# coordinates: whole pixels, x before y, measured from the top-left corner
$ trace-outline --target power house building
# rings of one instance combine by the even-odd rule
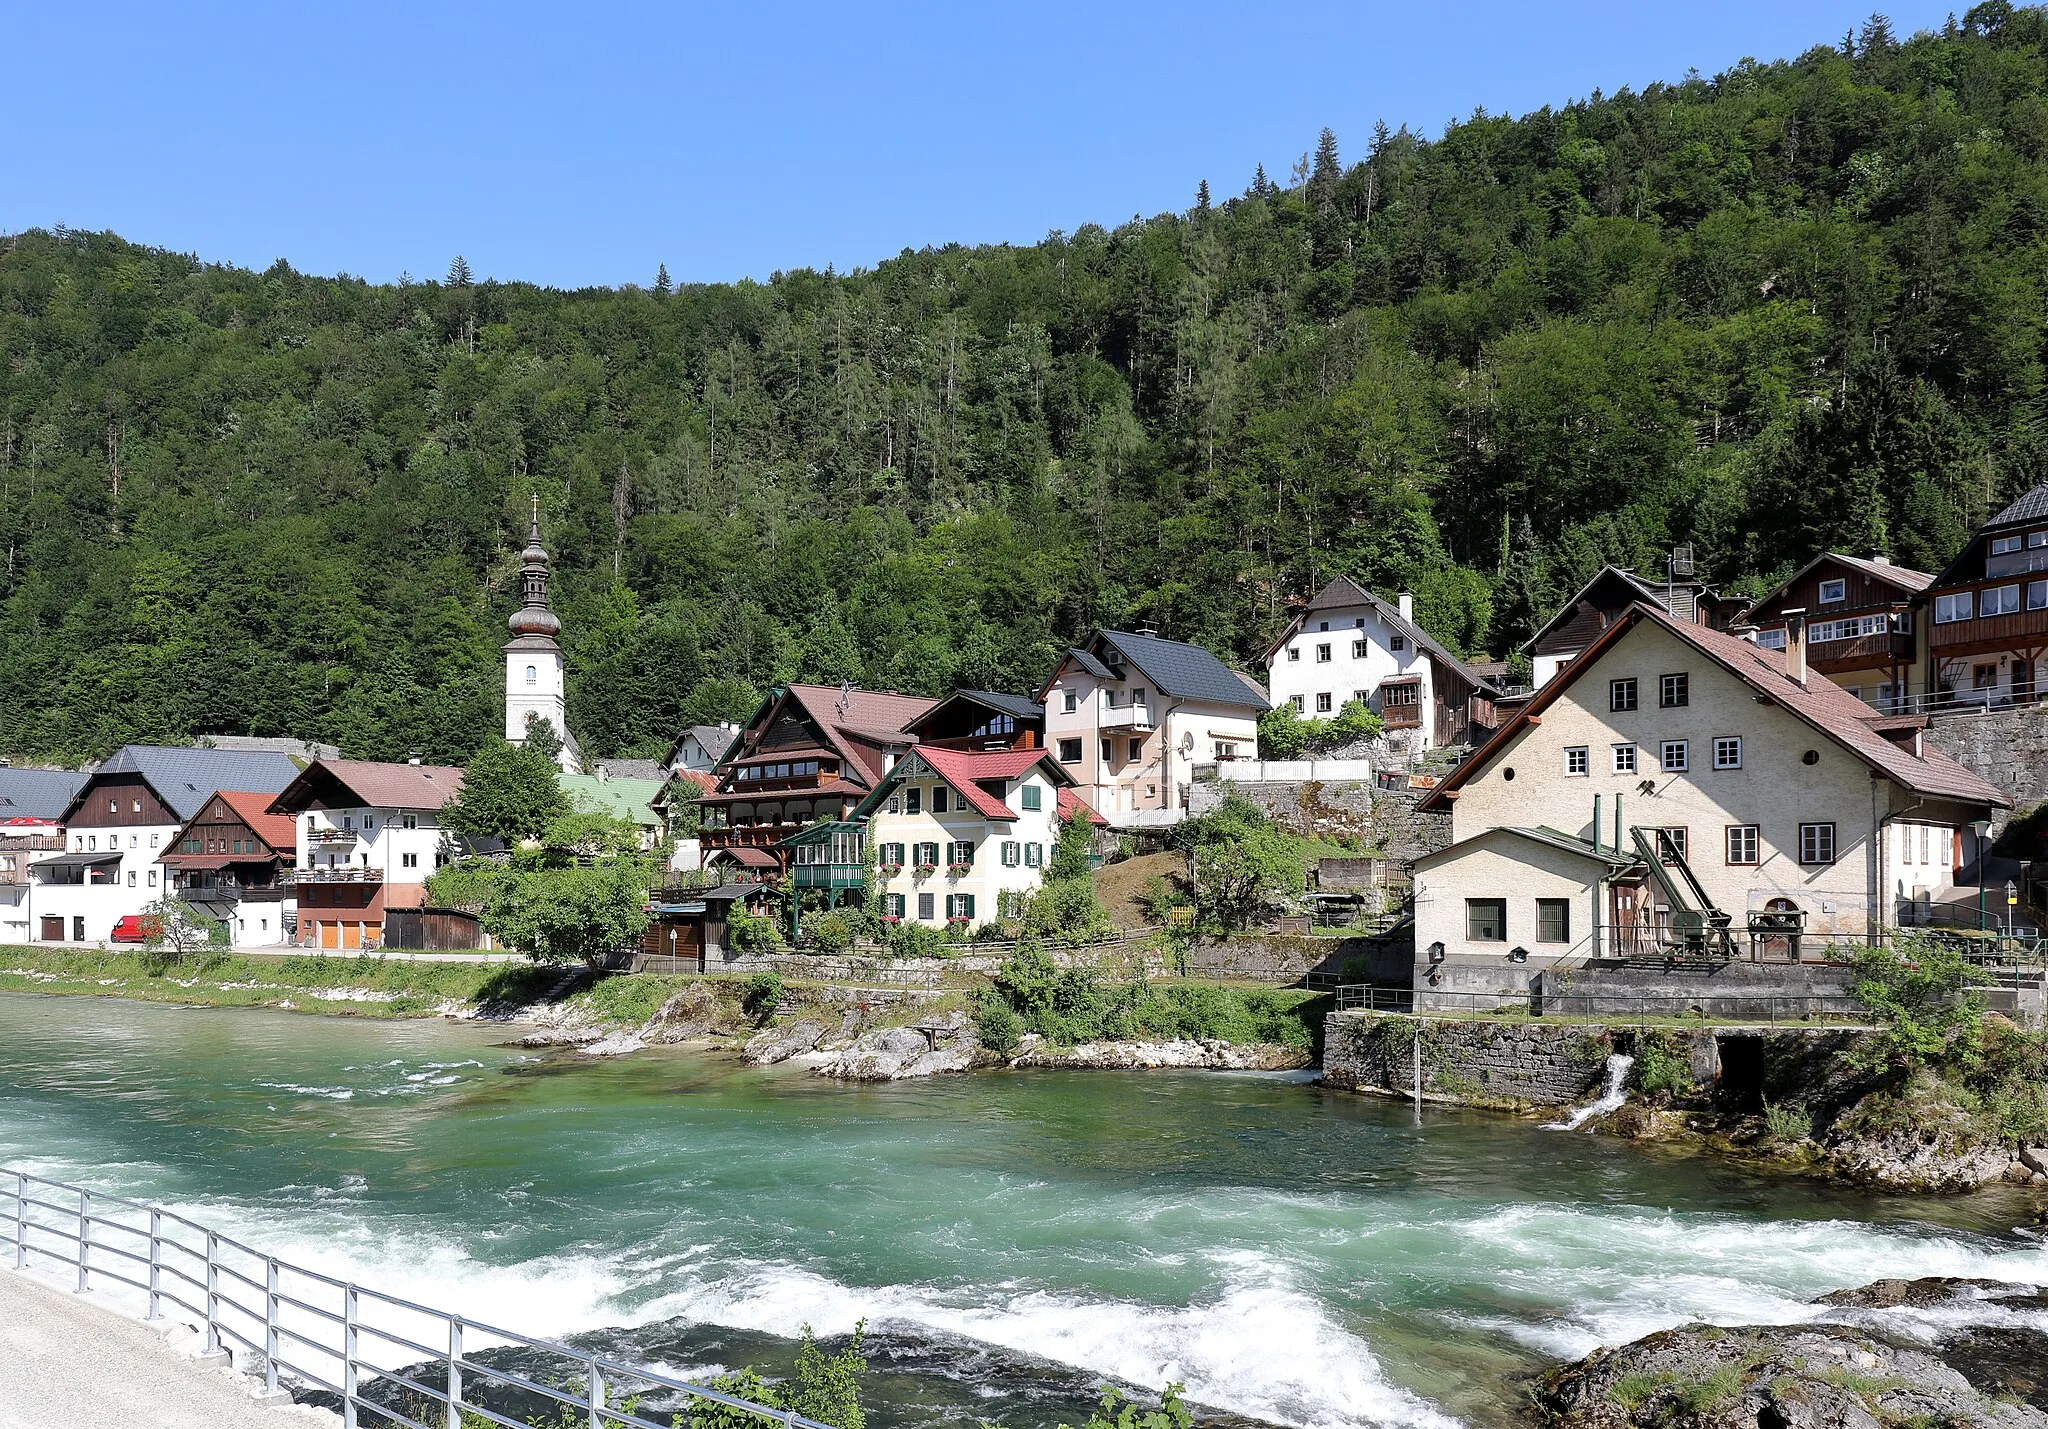
[[[1583,960],[1690,950],[1735,957],[1858,942],[1893,924],[1916,903],[1973,900],[1977,838],[1971,826],[2010,802],[2000,791],[1923,742],[1920,717],[1887,717],[1808,668],[1801,624],[1791,620],[1783,653],[1689,622],[1643,602],[1624,612],[1419,807],[1451,815],[1452,844],[1415,862],[1418,990],[1526,990],[1532,971]]]

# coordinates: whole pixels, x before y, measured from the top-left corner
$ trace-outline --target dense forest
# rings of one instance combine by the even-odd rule
[[[935,693],[956,684],[1034,689],[1061,646],[1095,624],[1157,626],[1249,663],[1295,601],[1341,571],[1385,592],[1414,590],[1422,623],[1463,652],[1503,655],[1603,560],[1659,571],[1664,548],[1689,540],[1712,579],[1751,591],[1827,546],[1937,568],[1992,505],[2048,477],[2048,14],[1992,0],[1939,33],[1897,39],[1883,19],[1798,58],[1571,102],[1515,119],[1476,113],[1435,139],[1381,126],[1352,153],[1326,131],[1282,187],[1261,171],[1228,200],[1203,183],[1188,211],[1050,235],[1037,245],[911,250],[868,271],[778,273],[769,282],[560,291],[474,279],[459,258],[442,280],[387,284],[213,265],[104,234],[33,230],[0,240],[0,754],[63,759],[202,733],[290,734],[339,742],[353,756],[460,759],[499,723],[503,626],[530,495],[539,495],[571,661],[570,723],[592,754],[657,752],[682,722],[743,713],[766,685],[797,678]]]

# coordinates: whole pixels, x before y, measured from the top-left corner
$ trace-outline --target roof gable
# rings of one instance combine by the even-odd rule
[[[1810,671],[1804,685],[1789,675],[1782,654],[1709,628],[1677,620],[1659,606],[1639,601],[1620,615],[1581,655],[1567,663],[1522,709],[1418,805],[1418,809],[1441,813],[1456,790],[1500,756],[1523,730],[1591,672],[1610,648],[1645,621],[1691,646],[1746,685],[1764,702],[1775,704],[1904,789],[1934,797],[2009,808],[2009,797],[1950,758],[1930,749],[1921,757],[1887,739],[1874,725],[1882,720],[1876,711],[1823,676]]]
[[[1263,711],[1271,707],[1263,692],[1246,678],[1233,671],[1206,647],[1149,635],[1102,630],[1091,644],[1097,658],[1112,652],[1141,673],[1162,693],[1181,699]]]
[[[1493,678],[1472,664],[1461,660],[1417,623],[1401,616],[1396,606],[1369,591],[1350,578],[1339,575],[1293,617],[1264,652],[1261,659],[1269,666],[1280,649],[1295,635],[1306,628],[1308,617],[1316,611],[1355,608],[1369,608],[1389,631],[1406,637],[1413,648],[1429,656],[1434,662],[1444,665],[1489,696],[1498,693]]]
[[[342,760],[320,760],[309,766],[269,806],[280,813],[296,814],[320,802],[332,807],[392,808],[437,811],[460,792],[464,772],[456,767]]]
[[[1820,568],[1832,566],[1848,573],[1862,574],[1885,583],[1906,595],[1917,594],[1935,580],[1933,574],[1835,552],[1825,552],[1810,560],[1772,590],[1743,608],[1739,620],[1751,621],[1764,607],[1781,599],[1793,587]]]
[[[285,789],[300,773],[299,765],[282,753],[230,751],[206,748],[129,745],[115,752],[74,794],[62,817],[69,820],[102,775],[132,774],[141,777],[162,804],[180,821],[189,821],[215,792],[223,788],[272,793]]]
[[[1072,784],[1072,776],[1044,749],[1015,749],[986,752],[973,752],[918,745],[906,754],[854,811],[854,817],[868,817],[887,795],[909,780],[927,776],[937,778],[953,789],[975,812],[992,821],[1013,822],[1020,816],[1000,799],[980,787],[980,781],[1012,781],[1041,766],[1056,790]]]

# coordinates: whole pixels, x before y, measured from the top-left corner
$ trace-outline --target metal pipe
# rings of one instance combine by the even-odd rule
[[[150,1212],[149,1257],[149,1298],[147,1319],[154,1321],[161,1318],[160,1304],[161,1294],[160,1282],[161,1274],[161,1212],[153,1207]]]
[[[207,1234],[206,1273],[206,1320],[203,1353],[211,1355],[219,1351],[218,1316],[219,1284],[218,1267],[218,1236],[210,1230]]]
[[[279,1262],[274,1256],[267,1259],[265,1303],[265,1383],[267,1392],[274,1393],[278,1390],[277,1359],[279,1348],[278,1331],[279,1301]]]
[[[358,1429],[357,1404],[357,1370],[359,1306],[356,1287],[350,1285],[344,1289],[344,1331],[342,1389],[344,1429]]]

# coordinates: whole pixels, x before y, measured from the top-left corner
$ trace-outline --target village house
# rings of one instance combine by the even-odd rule
[[[935,703],[929,710],[908,722],[903,733],[915,744],[981,752],[1018,748],[1044,749],[1044,706],[1030,697],[982,690],[959,689]]]
[[[731,747],[739,732],[739,725],[723,723],[716,725],[695,725],[687,727],[671,746],[661,764],[670,775],[687,770],[707,773],[715,769]]]
[[[1530,659],[1532,688],[1540,690],[1556,675],[1557,671],[1593,643],[1623,613],[1641,601],[1663,608],[1680,622],[1725,630],[1746,604],[1738,598],[1721,595],[1700,578],[1682,575],[1660,583],[1619,567],[1605,566],[1560,608],[1557,613],[1521,647]]]
[[[1517,989],[1543,967],[1630,954],[1684,952],[1735,957],[1857,943],[1902,920],[1924,921],[1926,905],[1974,899],[1973,874],[1985,847],[1977,827],[2010,801],[1994,787],[1923,742],[1921,718],[1884,716],[1810,669],[1796,621],[1779,653],[1639,602],[1616,618],[1512,720],[1418,806],[1451,815],[1451,845],[1414,863],[1418,989]]]
[[[875,882],[867,897],[884,919],[965,928],[1015,914],[1040,882],[1065,818],[1076,812],[1098,825],[1101,821],[1076,796],[1072,775],[1046,751],[1032,746],[981,752],[921,744],[908,752],[844,823],[807,832],[792,841],[798,887],[834,887],[850,873],[855,887],[865,867],[866,845],[874,850]]]
[[[234,944],[260,946],[288,943],[296,905],[291,872],[298,858],[295,823],[290,817],[269,812],[274,793],[224,790],[217,792],[172,836],[159,860],[166,870],[165,887],[204,914],[226,925]]]
[[[32,865],[66,851],[60,817],[89,777],[84,772],[12,767],[0,761],[0,942],[29,942],[36,934],[31,898],[36,884],[29,871]]]
[[[1264,653],[1272,706],[1291,704],[1298,716],[1328,720],[1354,700],[1382,718],[1390,746],[1412,755],[1429,748],[1471,744],[1492,731],[1495,688],[1487,678],[1458,658],[1414,623],[1411,595],[1402,593],[1397,608],[1346,577],[1338,576],[1292,618]]]
[[[453,843],[440,824],[441,808],[461,790],[463,771],[451,767],[344,760],[320,760],[305,768],[268,806],[269,813],[287,816],[296,822],[297,941],[301,946],[329,949],[370,948],[382,944],[388,910],[424,906],[426,877],[454,856]]]
[[[1045,712],[1045,744],[1076,784],[1082,799],[1116,828],[1167,826],[1184,818],[1195,764],[1256,756],[1258,717],[1270,708],[1264,692],[1251,677],[1232,671],[1208,649],[1147,634],[1104,631],[1060,660],[1038,695]]]
[[[221,788],[275,794],[299,775],[299,766],[284,754],[238,752],[213,749],[125,746],[91,773],[59,817],[68,843],[64,853],[42,859],[31,868],[31,897],[38,938],[44,941],[99,941],[111,937],[120,919],[138,914],[165,895],[164,872],[158,861],[178,833]]]
[[[874,789],[911,744],[903,726],[932,708],[936,701],[854,688],[795,684],[772,691],[743,726],[714,775],[717,787],[697,800],[701,819],[699,835],[705,871],[741,881],[779,878],[786,869],[781,843],[816,820],[844,820],[851,809]]]
[[[1948,566],[1927,585],[1918,599],[1927,612],[1919,705],[1938,708],[1953,705],[1998,707],[2036,702],[2040,697],[2048,648],[2048,484],[2020,496],[1986,523]]]
[[[1825,552],[1744,611],[1737,624],[1756,626],[1756,642],[1766,648],[1785,649],[1789,622],[1803,621],[1809,667],[1858,697],[1889,713],[1913,687],[1918,665],[1914,605],[1934,577],[1892,564],[1883,556],[1863,558]]]

